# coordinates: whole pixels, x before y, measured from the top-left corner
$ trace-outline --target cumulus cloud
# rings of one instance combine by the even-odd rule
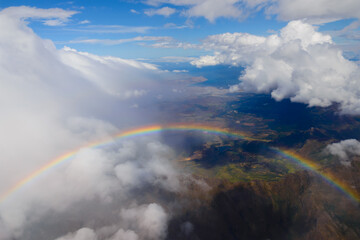
[[[155,113],[152,101],[153,93],[148,97],[148,91],[160,91],[166,85],[162,79],[163,73],[154,65],[131,60],[99,56],[69,48],[58,50],[50,40],[41,39],[27,26],[26,19],[35,18],[40,20],[58,18],[64,20],[73,13],[54,9],[38,9],[19,7],[1,10],[0,15],[0,104],[2,118],[0,128],[0,191],[2,199],[0,203],[0,225],[1,239],[39,239],[39,238],[68,240],[97,239],[160,239],[165,236],[168,217],[168,212],[156,201],[162,198],[161,194],[153,195],[157,192],[179,192],[182,188],[179,182],[179,173],[175,170],[173,151],[155,136],[118,141],[99,148],[83,148],[75,153],[72,158],[58,165],[8,196],[9,189],[25,177],[37,170],[51,160],[91,142],[109,138],[123,128],[151,121]],[[140,104],[147,103],[146,109],[130,108],[134,103]]]
[[[167,221],[169,217],[167,212],[157,203],[152,203],[137,205],[144,200],[137,196],[137,191],[141,192],[142,196],[148,195],[153,187],[162,188],[169,191],[179,191],[180,187],[176,172],[168,160],[171,153],[169,148],[153,140],[143,139],[139,141],[124,142],[119,148],[109,148],[105,151],[85,150],[79,153],[67,168],[61,173],[57,173],[55,186],[50,186],[56,190],[45,193],[34,193],[38,203],[42,200],[42,207],[49,208],[54,211],[67,214],[68,209],[72,209],[70,205],[80,201],[90,201],[89,206],[77,206],[77,210],[82,208],[86,211],[85,215],[95,211],[91,209],[91,200],[100,198],[101,202],[94,205],[104,209],[96,214],[98,219],[113,219],[110,226],[91,224],[91,230],[86,229],[86,235],[95,236],[100,239],[161,239],[166,236]],[[58,239],[82,239],[84,229],[81,229],[73,233],[68,233]],[[76,221],[81,221],[87,217],[75,215],[71,221],[76,227]],[[110,214],[106,209],[106,203],[113,206]],[[72,186],[62,186],[62,182],[66,182]],[[50,182],[54,182],[53,178]]]
[[[173,8],[165,7],[157,9],[149,9],[144,12],[146,15],[151,16],[157,15],[161,15],[165,17],[168,17],[176,12],[177,11]]]
[[[350,166],[351,162],[350,162],[349,158],[354,155],[360,156],[360,143],[358,140],[354,139],[346,139],[348,140],[339,141],[341,142],[331,144],[326,147],[327,152],[340,158],[341,162],[342,163],[347,166]]]
[[[122,227],[114,232],[114,226],[109,226],[94,230],[89,228],[82,228],[73,233],[69,233],[55,240],[96,240],[100,239],[113,240],[133,240],[146,239],[153,240],[162,239],[165,237],[167,225],[168,216],[162,207],[154,202],[150,204],[142,205],[139,206],[135,205],[127,209],[122,209],[119,214],[120,218],[119,222],[122,222]]]
[[[312,25],[299,21],[292,21],[277,34],[265,37],[242,33],[229,33],[211,36],[205,39],[201,47],[205,49],[214,51],[214,55],[203,56],[191,62],[198,67],[221,64],[242,65],[247,66],[240,78],[240,84],[232,87],[231,91],[243,90],[260,93],[270,93],[273,98],[277,100],[289,98],[294,102],[306,103],[310,106],[317,106],[326,107],[339,102],[342,113],[353,114],[360,114],[360,87],[359,80],[360,72],[357,64],[344,58],[342,52],[332,41],[331,36],[318,32]]]
[[[157,204],[153,203],[148,205],[139,206],[132,208],[127,209],[123,209],[120,214],[121,218],[126,221],[129,225],[128,226],[134,229],[139,229],[138,232],[142,233],[143,236],[140,236],[141,239],[161,239],[165,236],[166,232],[167,224],[167,215],[162,207]]]

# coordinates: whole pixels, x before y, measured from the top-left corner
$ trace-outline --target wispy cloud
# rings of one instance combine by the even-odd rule
[[[159,41],[151,45],[151,47],[158,48],[181,48],[185,49],[196,48],[200,47],[196,44],[194,44],[186,42],[176,41],[178,40],[171,38],[173,39],[168,39],[164,41]]]
[[[167,17],[168,17],[176,12],[177,11],[173,8],[165,7],[158,9],[149,9],[144,12],[145,14],[149,16],[160,15]]]
[[[160,43],[161,42],[168,42],[175,41],[172,37],[162,36],[141,36],[132,38],[116,39],[86,39],[76,40],[72,40],[66,43],[73,44],[77,43],[94,44],[95,44],[116,45],[131,42],[138,42],[155,41]]]
[[[44,24],[50,26],[58,26],[65,25],[73,15],[79,13],[76,11],[72,11],[64,10],[59,8],[45,9],[41,9],[33,7],[28,7],[23,6],[19,7],[11,7],[7,8],[2,11],[2,14],[5,15],[15,18],[26,19],[35,19],[39,20],[40,19],[43,23]]]
[[[89,24],[91,22],[88,20],[82,20],[84,21],[80,21],[79,24]]]
[[[214,22],[217,18],[221,17],[232,18],[238,18],[242,17],[243,13],[241,9],[237,5],[241,0],[224,0],[220,1],[208,0],[148,0],[144,2],[151,6],[160,6],[164,4],[169,4],[180,7],[184,7],[184,15],[191,17],[203,17],[207,19],[211,22]]]
[[[136,14],[140,14],[140,12],[136,11],[138,10],[132,9],[131,8],[130,12]]]
[[[134,26],[114,25],[89,25],[87,26],[75,28],[68,28],[64,30],[92,33],[145,33],[151,30],[156,28],[157,27],[147,26]]]
[[[194,44],[192,43],[179,41],[169,36],[139,36],[131,38],[111,39],[95,39],[97,38],[89,39],[76,39],[64,42],[55,42],[58,44],[94,44],[113,45],[117,45],[132,42],[139,42],[140,45],[149,47],[158,48],[169,48],[167,49],[174,48],[191,49],[202,48],[202,46],[198,44]]]
[[[169,62],[173,63],[182,62],[190,62],[196,60],[196,58],[194,57],[190,57],[174,56],[166,56],[168,57],[163,57],[158,60],[160,62]]]
[[[187,20],[184,24],[180,25],[174,24],[176,23],[168,23],[164,24],[163,28],[168,29],[181,29],[190,28],[194,28],[194,24],[191,20]]]

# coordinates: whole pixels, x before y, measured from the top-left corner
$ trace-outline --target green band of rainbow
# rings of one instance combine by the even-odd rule
[[[321,176],[324,180],[337,189],[342,192],[355,202],[360,202],[360,194],[358,193],[344,182],[338,178],[333,174],[332,173],[321,170],[322,168],[320,165],[293,152],[288,150],[283,150],[276,148],[272,147],[271,149],[273,150],[282,156],[295,162],[296,162],[305,168],[314,172]]]
[[[130,130],[120,132],[108,138],[98,141],[93,142],[64,154],[47,163],[21,180],[15,184],[9,189],[0,195],[0,203],[2,202],[13,193],[39,176],[43,173],[73,158],[80,150],[88,148],[96,148],[100,147],[105,146],[117,140],[131,137],[142,136],[169,130],[176,131],[196,131],[204,133],[204,132],[212,134],[228,136],[248,140],[253,140],[264,141],[264,140],[252,138],[241,132],[237,131],[233,131],[208,125],[201,124],[175,123],[177,124],[157,125],[145,126]]]
[[[177,123],[176,124],[156,125],[146,126],[126,131],[123,131],[109,138],[99,141],[94,142],[78,148],[62,155],[47,163],[15,184],[0,196],[0,203],[1,203],[16,191],[35,179],[43,173],[73,158],[80,150],[88,148],[95,148],[105,146],[117,140],[131,137],[142,136],[150,134],[157,133],[164,131],[195,131],[238,138],[251,141],[259,141],[268,142],[264,140],[252,138],[242,132],[229,130],[208,125],[201,124]],[[306,159],[294,153],[287,150],[282,150],[275,148],[271,148],[282,156],[297,162],[306,168],[318,174],[341,191],[357,202],[360,202],[360,196],[356,192],[334,176],[329,173],[324,173],[319,171],[320,167],[312,161]]]

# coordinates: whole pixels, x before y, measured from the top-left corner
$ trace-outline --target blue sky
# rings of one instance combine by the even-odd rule
[[[227,12],[211,20],[206,14],[192,14],[188,12],[202,0],[192,0],[192,5],[182,4],[183,0],[177,1],[162,1],[158,4],[156,0],[140,1],[133,0],[83,1],[44,1],[15,0],[11,1],[0,1],[0,8],[25,5],[40,8],[59,8],[78,11],[65,24],[58,26],[44,26],[41,21],[31,20],[30,26],[39,36],[52,40],[59,49],[65,46],[100,55],[110,55],[125,58],[137,59],[141,58],[152,59],[168,56],[197,57],[206,53],[206,49],[158,48],[143,45],[149,45],[153,42],[131,41],[119,44],[87,43],[79,43],[78,41],[89,39],[129,39],[146,36],[157,37],[171,37],[177,41],[191,43],[198,43],[209,35],[239,32],[248,33],[256,35],[267,36],[285,27],[289,20],[278,14],[269,14],[267,8],[260,5],[256,7],[250,7],[245,4],[236,3],[230,6],[241,11],[241,16],[227,15]],[[356,18],[350,16],[321,24],[319,30],[325,32],[339,31],[351,23],[356,22]],[[148,14],[155,11],[163,8],[171,9],[174,13],[168,16]],[[354,41],[333,35],[333,39],[340,43],[353,43]],[[326,17],[326,13],[323,13],[320,17]]]

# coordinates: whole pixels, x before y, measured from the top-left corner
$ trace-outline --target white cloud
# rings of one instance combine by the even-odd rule
[[[149,16],[160,15],[167,17],[168,17],[176,12],[177,11],[173,8],[165,7],[158,9],[149,9],[144,12],[145,14]]]
[[[177,25],[173,23],[168,23],[164,24],[163,28],[168,29],[181,29],[190,28],[194,28],[194,25],[192,21],[191,20],[187,20],[183,25]]]
[[[30,19],[28,18],[37,19],[41,19],[43,20],[45,25],[53,26],[62,25],[69,21],[69,18],[73,15],[79,12],[75,11],[64,10],[59,8],[45,9],[41,9],[33,7],[29,7],[23,6],[20,7],[10,7],[3,10],[2,9],[2,14],[4,14],[12,18],[13,19]]]
[[[124,220],[128,223],[128,227],[132,229],[136,232],[140,232],[142,234],[139,234],[141,239],[153,239],[151,240],[161,239],[165,236],[167,227],[167,219],[168,217],[163,208],[157,204],[153,203],[148,205],[137,206],[129,209],[123,209],[120,214],[123,220]]]
[[[151,203],[138,206],[137,204],[127,209],[122,209],[119,214],[122,227],[120,229],[114,226],[102,227],[104,228],[95,230],[88,228],[82,228],[73,233],[69,233],[55,240],[96,240],[100,239],[109,240],[154,240],[163,239],[166,235],[168,216],[167,214],[161,206],[155,203]]]
[[[150,83],[148,76],[157,72],[157,68],[153,65],[132,60],[128,60],[112,57],[102,57],[84,52],[79,52],[73,49],[67,47],[59,52],[60,59],[69,67],[74,69],[85,78],[101,87],[107,93],[120,98],[128,98],[132,96],[139,96],[145,93],[145,89]],[[123,79],[119,82],[119,76]]]
[[[161,57],[163,58],[159,59],[159,62],[168,62],[175,63],[190,62],[196,59],[195,57],[189,57],[173,56],[169,56],[165,57]]]
[[[277,100],[288,98],[292,101],[305,103],[311,106],[329,106],[333,103],[340,103],[341,112],[351,114],[360,114],[360,88],[359,79],[360,73],[358,65],[344,58],[341,51],[332,41],[331,37],[316,31],[314,27],[300,21],[292,21],[280,31],[279,35],[274,34],[267,37],[256,36],[248,34],[238,33],[231,34],[229,33],[211,36],[205,39],[201,47],[205,49],[214,51],[214,55],[203,56],[191,62],[198,67],[221,64],[242,65],[246,66],[244,73],[240,78],[240,84],[232,87],[232,91],[242,90],[263,93],[270,93],[273,98]]]
[[[169,38],[160,39],[154,43],[148,46],[150,46],[156,48],[182,48],[186,49],[191,48],[197,48],[197,45],[190,43],[177,41],[177,40],[171,37],[167,37]]]
[[[206,55],[207,56],[202,56],[198,59],[191,61],[191,64],[195,65],[200,68],[206,66],[213,66],[221,64],[221,61],[216,56],[212,56]]]
[[[326,147],[326,151],[333,155],[338,156],[340,159],[342,164],[347,165],[345,166],[350,166],[351,162],[350,163],[349,157],[353,155],[357,155],[360,156],[360,143],[358,140],[354,139],[346,139],[348,140],[339,141],[341,142],[331,144]]]
[[[238,18],[242,17],[242,11],[234,5],[240,1],[234,0],[225,0],[221,1],[213,0],[206,0],[208,1],[203,1],[198,3],[194,6],[192,7],[188,10],[186,12],[187,15],[193,17],[204,17],[210,21],[210,22],[214,22],[217,18],[221,17],[232,18]]]
[[[43,23],[44,25],[51,26],[60,26],[64,25],[62,20],[56,19],[52,19],[50,20],[44,20]]]

